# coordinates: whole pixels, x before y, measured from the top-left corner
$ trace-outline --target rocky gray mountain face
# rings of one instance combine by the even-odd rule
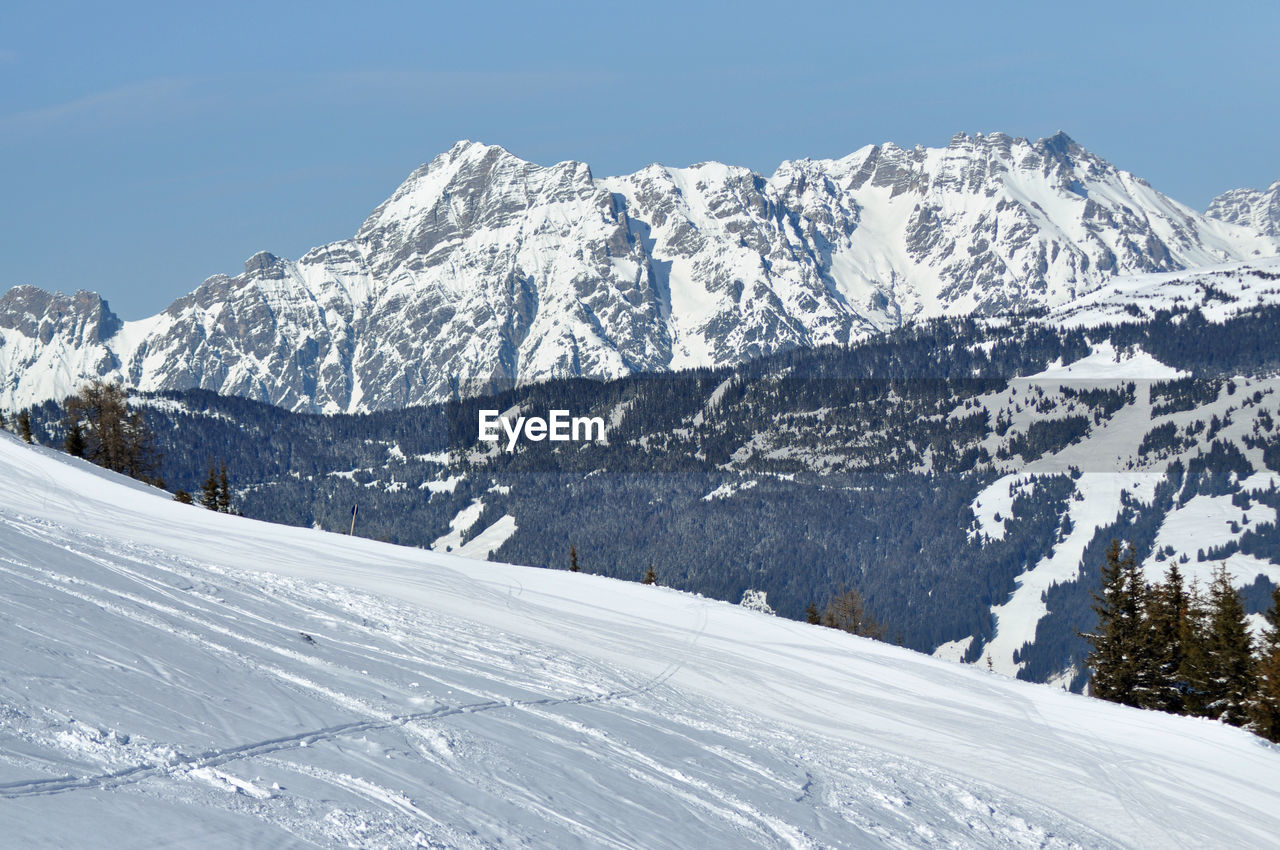
[[[537,166],[496,147],[463,141],[414,172],[350,239],[315,248],[296,262],[260,252],[234,278],[218,274],[153,318],[122,323],[94,293],[54,294],[19,286],[0,299],[0,404],[13,407],[64,395],[88,377],[106,376],[146,390],[200,387],[299,410],[354,411],[395,408],[555,377],[612,378],[633,372],[728,364],[787,348],[849,341],[916,317],[997,312],[1060,304],[1121,274],[1166,271],[1277,254],[1280,238],[1248,221],[1203,217],[1083,149],[1063,133],[1037,142],[995,134],[955,137],[945,149],[868,146],[842,159],[785,161],[771,178],[718,162],[677,169],[654,165],[629,176],[596,180],[584,162]]]
[[[1215,219],[1241,225],[1271,237],[1280,237],[1280,179],[1264,191],[1253,189],[1236,189],[1220,195],[1211,202],[1206,215]]]

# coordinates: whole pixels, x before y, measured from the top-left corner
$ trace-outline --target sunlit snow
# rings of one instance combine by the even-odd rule
[[[310,530],[276,526],[177,504],[161,493],[0,434],[0,794],[5,842],[18,846],[489,846],[590,847],[1261,846],[1280,834],[1280,751],[1240,730],[1205,721],[1132,710],[930,658],[907,650],[669,590],[585,575],[488,563]]]

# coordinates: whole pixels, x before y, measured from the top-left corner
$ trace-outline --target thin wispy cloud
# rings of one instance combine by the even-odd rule
[[[344,108],[402,103],[416,108],[487,101],[502,102],[561,98],[616,85],[616,74],[599,72],[445,71],[356,70],[275,75],[237,73],[207,76],[156,78],[88,94],[71,100],[0,115],[0,132],[38,136],[43,133],[100,132],[107,130],[179,120],[183,117],[244,114],[262,108],[274,110],[291,105],[324,103]]]
[[[472,70],[428,71],[354,70],[301,75],[292,82],[299,92],[322,97],[343,96],[362,101],[406,97],[433,102],[464,101],[480,97],[507,99],[542,95],[553,97],[566,92],[582,91],[614,85],[619,80],[614,72],[586,71],[494,71]]]
[[[64,131],[71,129],[98,131],[113,126],[128,124],[161,116],[181,101],[191,85],[189,80],[178,78],[164,78],[151,80],[90,94],[65,102],[38,107],[0,116],[0,131],[37,134],[46,131]]]

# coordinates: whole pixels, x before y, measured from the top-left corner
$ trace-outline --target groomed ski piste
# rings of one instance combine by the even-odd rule
[[[1280,832],[1280,749],[1220,723],[1133,710],[672,590],[563,571],[509,566],[239,518],[173,502],[166,494],[0,433],[0,841],[7,846],[328,847],[1253,847],[1273,845]]]

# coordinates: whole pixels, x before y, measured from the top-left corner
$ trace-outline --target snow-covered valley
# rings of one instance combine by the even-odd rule
[[[997,846],[1260,846],[1280,832],[1280,751],[1245,732],[1219,724],[1132,710],[688,594],[581,574],[507,566],[228,516],[174,503],[162,493],[0,434],[0,811],[13,845],[686,847]]]

